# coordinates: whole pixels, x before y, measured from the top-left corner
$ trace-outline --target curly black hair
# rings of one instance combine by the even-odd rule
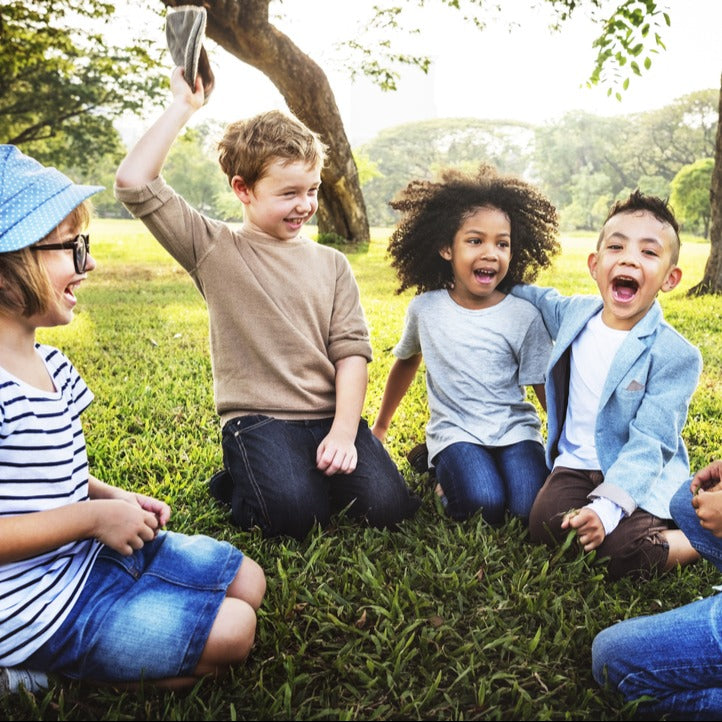
[[[442,170],[439,181],[413,180],[389,205],[403,214],[390,238],[388,251],[400,282],[397,294],[414,285],[418,293],[451,287],[453,281],[451,264],[440,256],[439,250],[452,245],[455,234],[467,218],[481,208],[490,207],[500,210],[508,216],[511,228],[511,260],[507,274],[498,287],[505,293],[516,283],[533,281],[541,269],[550,266],[553,257],[560,249],[558,241],[558,217],[555,207],[537,188],[519,178],[499,174],[493,167],[482,164],[475,175],[451,168]]]

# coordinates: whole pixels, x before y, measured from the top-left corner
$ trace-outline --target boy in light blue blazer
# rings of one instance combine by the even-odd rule
[[[702,368],[701,353],[666,322],[656,297],[659,291],[669,292],[680,283],[678,224],[666,201],[636,191],[612,207],[600,233],[596,249],[587,260],[601,296],[561,296],[555,289],[516,285],[511,293],[536,304],[555,343],[547,371],[546,391],[548,422],[547,463],[552,471],[534,502],[529,521],[530,536],[533,542],[555,544],[564,539],[570,529],[576,530],[578,543],[587,551],[596,549],[599,557],[609,557],[608,571],[611,578],[662,571],[694,560],[699,556],[680,529],[674,528],[668,505],[682,478],[689,476],[689,460],[681,433]]]

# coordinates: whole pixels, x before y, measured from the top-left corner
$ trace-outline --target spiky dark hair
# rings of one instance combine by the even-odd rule
[[[611,218],[622,213],[649,212],[660,222],[668,225],[674,230],[676,242],[672,250],[672,261],[675,265],[678,260],[680,247],[679,224],[667,199],[663,199],[657,196],[642,193],[639,189],[635,189],[627,198],[618,200],[611,206],[600,233],[597,244],[598,250],[604,237],[604,227]]]
[[[439,255],[441,249],[452,245],[455,234],[468,216],[485,207],[495,208],[505,213],[510,221],[512,254],[508,272],[498,288],[504,292],[516,283],[533,281],[540,270],[549,266],[554,255],[559,252],[558,233],[558,217],[555,207],[537,188],[519,178],[500,174],[490,166],[482,164],[476,174],[468,174],[452,168],[443,170],[438,181],[414,180],[390,203],[391,207],[401,212],[402,216],[390,239],[388,250],[400,283],[397,293],[414,286],[418,293],[450,287],[453,281],[451,264]]]

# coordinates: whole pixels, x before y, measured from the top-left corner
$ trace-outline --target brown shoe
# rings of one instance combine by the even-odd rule
[[[428,460],[428,450],[425,443],[420,443],[410,450],[407,455],[407,459],[413,470],[419,474],[423,474],[429,471]]]

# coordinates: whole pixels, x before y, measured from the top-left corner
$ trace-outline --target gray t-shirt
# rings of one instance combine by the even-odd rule
[[[528,302],[510,295],[492,308],[477,310],[466,309],[454,302],[446,290],[435,290],[414,297],[408,307],[402,337],[392,353],[399,358],[408,358],[420,352],[424,358],[430,419],[425,433],[430,460],[450,444],[463,441],[488,446],[503,446],[527,440],[543,442],[540,431],[540,420],[533,404],[526,400],[525,386],[544,383],[552,343],[538,310]]]

